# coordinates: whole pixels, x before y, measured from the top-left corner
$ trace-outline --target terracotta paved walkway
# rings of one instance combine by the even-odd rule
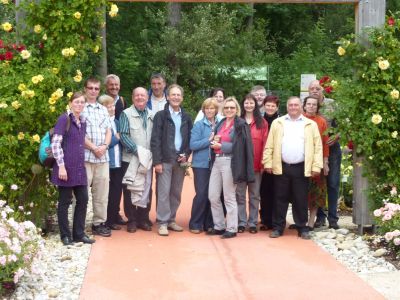
[[[98,238],[92,249],[80,297],[82,299],[208,299],[336,299],[384,299],[381,295],[312,242],[299,239],[291,232],[287,230],[284,236],[278,239],[270,239],[264,231],[254,235],[247,233],[241,234],[236,239],[222,240],[218,237],[211,237],[204,234],[195,235],[188,232],[188,224],[192,199],[194,194],[192,180],[186,176],[182,204],[178,212],[178,223],[185,227],[185,231],[181,233],[171,232],[169,237],[161,237],[157,235],[155,225],[152,232],[138,231],[132,234],[125,231],[113,231],[112,238]]]

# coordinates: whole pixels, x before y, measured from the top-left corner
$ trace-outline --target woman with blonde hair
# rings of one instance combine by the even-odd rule
[[[189,226],[190,232],[197,234],[205,230],[205,231],[212,230],[213,226],[213,223],[209,198],[208,196],[209,182],[211,171],[210,165],[211,157],[211,151],[210,144],[213,140],[214,136],[213,130],[218,122],[218,119],[216,115],[218,111],[218,101],[214,98],[207,98],[202,105],[201,110],[204,115],[203,119],[196,123],[193,127],[191,132],[190,147],[193,152],[192,161],[192,166],[194,177],[194,184],[196,194],[193,201]]]
[[[240,118],[240,107],[237,101],[234,97],[228,97],[224,103],[223,109],[225,117],[217,125],[214,131],[214,139],[210,142],[212,150],[212,160],[213,164],[210,177],[209,195],[214,224],[214,229],[207,233],[211,235],[222,235],[221,238],[232,238],[236,236],[238,225],[238,211],[235,193],[236,189],[236,184],[240,182],[253,182],[255,179],[253,165],[253,149],[249,127],[244,120]],[[227,212],[225,221],[222,204],[219,198],[223,187],[224,200]]]

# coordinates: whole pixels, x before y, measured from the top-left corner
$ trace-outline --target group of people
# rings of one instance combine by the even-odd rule
[[[235,97],[226,97],[224,89],[215,87],[203,103],[194,123],[182,107],[184,89],[176,84],[167,85],[165,77],[159,73],[151,75],[149,91],[143,87],[133,88],[131,104],[119,95],[121,79],[112,73],[104,79],[105,94],[100,96],[101,82],[93,77],[86,80],[83,92],[75,92],[69,100],[69,111],[59,117],[55,126],[51,146],[55,160],[51,180],[59,189],[59,198],[57,212],[62,244],[68,245],[74,242],[95,243],[85,232],[85,222],[89,192],[92,198],[93,208],[92,234],[110,237],[113,230],[120,230],[124,224],[130,234],[139,229],[151,232],[153,224],[149,217],[152,201],[153,168],[156,176],[156,218],[158,234],[167,237],[170,231],[180,232],[184,230],[176,221],[176,214],[180,204],[184,179],[190,156],[194,179],[195,192],[188,229],[195,234],[205,232],[209,235],[219,235],[223,238],[232,238],[247,230],[251,233],[272,230],[270,237],[275,238],[281,236],[286,226],[286,216],[289,202],[292,203],[294,222],[289,228],[296,229],[302,239],[310,239],[309,231],[325,223],[324,209],[328,193],[328,220],[330,228],[337,228],[337,201],[339,190],[339,178],[328,179],[330,175],[340,176],[340,147],[337,136],[329,136],[326,129],[335,124],[323,112],[334,109],[333,100],[324,97],[323,90],[318,81],[310,82],[309,95],[303,102],[297,97],[290,97],[287,102],[287,114],[279,117],[279,97],[268,94],[263,86],[255,86],[239,103]],[[68,221],[68,210],[74,194],[76,201],[71,234]],[[124,212],[127,222],[121,217],[120,207],[122,193]]]

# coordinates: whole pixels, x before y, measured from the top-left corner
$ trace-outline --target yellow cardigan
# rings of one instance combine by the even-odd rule
[[[312,171],[316,172],[320,172],[323,167],[323,156],[321,136],[320,135],[317,124],[313,121],[303,116],[305,123],[304,129],[305,155],[305,168],[304,173],[305,177],[310,177]],[[282,175],[282,148],[281,150],[282,143],[285,115],[273,121],[263,153],[263,162],[264,168],[272,168],[273,174],[278,175]]]

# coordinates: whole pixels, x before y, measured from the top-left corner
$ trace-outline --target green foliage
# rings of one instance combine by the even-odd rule
[[[48,213],[54,209],[56,193],[54,187],[48,183],[48,174],[38,164],[38,148],[41,136],[54,125],[56,119],[66,108],[68,101],[68,93],[82,88],[82,79],[93,74],[101,40],[98,34],[102,22],[103,10],[106,4],[106,0],[76,0],[68,4],[61,1],[24,1],[19,8],[24,15],[24,24],[12,24],[14,30],[7,32],[2,30],[0,55],[12,55],[11,59],[1,59],[0,64],[0,75],[2,79],[0,90],[0,153],[2,159],[0,163],[0,193],[2,199],[8,199],[10,207],[22,206],[32,210],[31,219],[39,225]],[[12,4],[7,4],[7,10],[12,16],[18,8]],[[16,185],[19,189],[11,190],[11,185]]]
[[[382,193],[379,186],[400,186],[400,175],[397,167],[400,163],[400,157],[398,153],[399,139],[398,135],[399,127],[398,121],[400,116],[399,86],[400,82],[400,63],[398,59],[400,55],[400,26],[396,15],[388,18],[384,28],[371,30],[361,37],[359,42],[355,42],[353,35],[341,40],[341,45],[338,49],[338,54],[342,56],[349,68],[353,71],[351,76],[345,77],[339,83],[335,97],[338,105],[338,109],[335,115],[338,120],[339,128],[343,140],[350,140],[354,143],[357,154],[364,157],[365,175],[369,178],[373,208],[381,207],[387,193]]]

